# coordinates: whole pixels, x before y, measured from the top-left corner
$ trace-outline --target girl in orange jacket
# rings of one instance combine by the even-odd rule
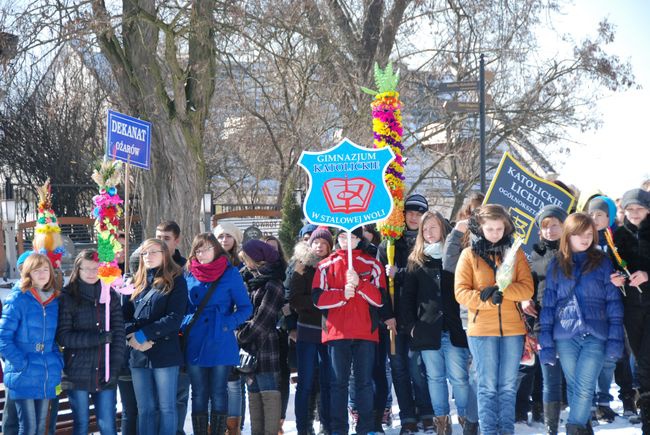
[[[471,245],[461,253],[455,273],[455,295],[458,302],[468,308],[468,335],[470,350],[477,368],[478,388],[478,407],[481,433],[486,434],[514,434],[514,417],[518,367],[521,358],[526,330],[518,302],[529,300],[533,294],[533,282],[530,270],[524,253],[520,249],[516,254],[511,284],[501,290],[496,284],[496,272],[512,242],[514,227],[506,210],[500,205],[486,204],[475,210],[468,223],[471,234]]]

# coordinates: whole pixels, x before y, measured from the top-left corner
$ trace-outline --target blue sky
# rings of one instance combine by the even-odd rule
[[[553,21],[560,31],[570,33],[578,40],[585,35],[593,34],[599,21],[605,17],[616,26],[616,38],[607,51],[629,60],[632,64],[637,83],[641,85],[643,89],[613,93],[598,101],[597,108],[602,117],[603,125],[598,131],[583,133],[576,131],[571,133],[576,144],[570,144],[571,155],[561,155],[561,160],[554,161],[561,178],[583,190],[599,189],[613,197],[618,197],[625,191],[639,186],[644,179],[650,178],[650,154],[648,132],[650,108],[650,23],[650,0],[577,0],[575,5],[566,9],[566,14]]]

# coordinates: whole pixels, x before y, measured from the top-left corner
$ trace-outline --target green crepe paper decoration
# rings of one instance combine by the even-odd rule
[[[366,93],[375,96],[375,95],[387,92],[395,92],[399,79],[399,70],[395,72],[393,70],[392,63],[389,63],[383,71],[375,62],[374,67],[375,84],[378,90],[373,90],[363,87],[360,89]]]
[[[100,262],[110,262],[114,260],[115,254],[113,245],[110,240],[100,236],[98,239],[98,255]]]

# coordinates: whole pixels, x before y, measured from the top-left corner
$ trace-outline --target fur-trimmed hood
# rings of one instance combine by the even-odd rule
[[[294,253],[292,259],[293,260],[299,261],[306,266],[315,267],[322,258],[315,254],[310,248],[309,244],[303,241],[298,243],[294,247]]]

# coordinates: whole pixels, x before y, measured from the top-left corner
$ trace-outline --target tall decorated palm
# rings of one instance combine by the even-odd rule
[[[385,174],[385,180],[393,200],[393,209],[388,218],[381,222],[377,226],[383,240],[387,241],[387,257],[389,265],[394,265],[395,241],[402,237],[405,228],[404,213],[404,166],[402,137],[403,131],[401,111],[402,103],[399,98],[399,94],[396,89],[399,81],[399,71],[395,72],[390,62],[383,71],[376,63],[374,67],[375,83],[377,87],[377,91],[362,87],[361,90],[375,97],[371,105],[372,109],[373,141],[374,147],[378,149],[390,147],[395,155],[395,159],[390,164]],[[389,295],[394,303],[394,279],[389,277]],[[395,351],[394,337],[391,330],[391,354]]]

